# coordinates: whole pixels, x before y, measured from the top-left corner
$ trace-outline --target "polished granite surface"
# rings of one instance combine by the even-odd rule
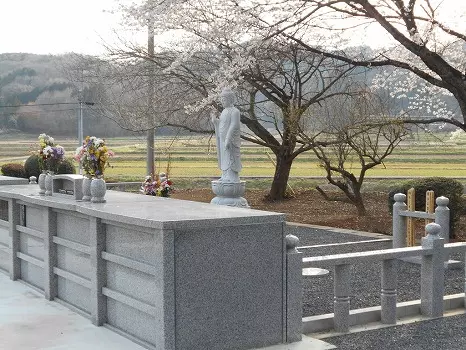
[[[104,219],[153,228],[169,229],[182,228],[209,227],[221,225],[237,224],[237,220],[241,219],[243,224],[284,222],[284,215],[265,211],[216,205],[211,204],[160,197],[146,196],[139,194],[114,191],[109,190],[106,194],[107,203],[97,203],[83,202],[61,196],[40,196],[38,185],[5,185],[0,187],[0,198],[13,198],[33,204],[48,206],[59,209],[70,210]]]

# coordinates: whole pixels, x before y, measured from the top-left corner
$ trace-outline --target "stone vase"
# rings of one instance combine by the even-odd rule
[[[48,196],[52,196],[53,192],[53,174],[52,172],[48,172],[45,177],[45,195]]]
[[[103,203],[107,201],[104,198],[106,191],[106,185],[105,181],[101,178],[93,178],[90,186],[91,198],[91,202],[96,203]]]
[[[39,195],[45,195],[46,190],[45,188],[45,184],[46,172],[44,171],[39,175],[38,179],[39,191]]]
[[[92,178],[86,177],[84,177],[82,184],[82,192],[83,194],[82,201],[90,201],[91,199],[91,186]]]

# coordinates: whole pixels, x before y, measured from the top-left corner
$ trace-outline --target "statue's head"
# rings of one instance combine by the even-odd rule
[[[234,91],[231,88],[227,87],[223,89],[220,95],[220,101],[224,108],[225,107],[229,107],[234,105],[236,98]]]

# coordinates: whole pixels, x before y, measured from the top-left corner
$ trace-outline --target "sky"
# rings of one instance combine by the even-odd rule
[[[116,15],[106,12],[116,8],[116,0],[0,0],[0,11],[1,15],[0,28],[0,53],[24,52],[40,54],[59,54],[69,52],[76,52],[90,54],[101,54],[105,52],[101,40],[110,41],[114,40],[113,31],[119,27],[119,20]]]
[[[0,53],[25,52],[39,54],[59,54],[72,52],[95,55],[105,54],[104,42],[112,45],[119,44],[115,31],[122,37],[140,42],[147,36],[144,32],[135,33],[121,28],[119,15],[111,14],[110,10],[116,10],[118,2],[128,3],[133,0],[0,0],[0,12],[1,16],[0,25]],[[444,0],[444,8],[441,14],[447,18],[451,18],[453,14],[461,14],[460,27],[464,28],[466,9],[466,0]],[[364,35],[359,36],[359,40],[354,40],[355,45],[364,43],[373,46],[380,46],[389,36],[384,30],[374,28],[373,30],[366,30]]]

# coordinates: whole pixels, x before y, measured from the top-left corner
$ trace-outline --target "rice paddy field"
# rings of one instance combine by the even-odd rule
[[[450,133],[432,135],[428,134],[417,135],[411,139],[403,142],[383,164],[369,171],[365,177],[369,178],[412,177],[442,176],[458,178],[466,177],[466,135],[452,137]],[[155,144],[156,166],[158,172],[169,170],[169,175],[173,179],[215,177],[219,175],[215,146],[211,138],[203,137],[187,137],[174,139],[169,137],[158,137]],[[105,176],[108,182],[125,181],[142,181],[146,175],[146,142],[144,137],[106,138],[107,146],[115,152],[115,157],[110,160],[111,166],[106,171]],[[274,173],[273,154],[267,148],[244,142],[242,146],[242,157],[243,169],[240,176],[247,177],[271,178]],[[9,134],[0,136],[0,165],[7,163],[21,163],[38,148],[37,135]],[[292,165],[291,176],[297,178],[324,177],[324,173],[312,151],[299,156]],[[72,156],[79,143],[76,139],[55,137],[56,142],[64,147],[68,156]],[[354,163],[354,171],[359,166]]]

